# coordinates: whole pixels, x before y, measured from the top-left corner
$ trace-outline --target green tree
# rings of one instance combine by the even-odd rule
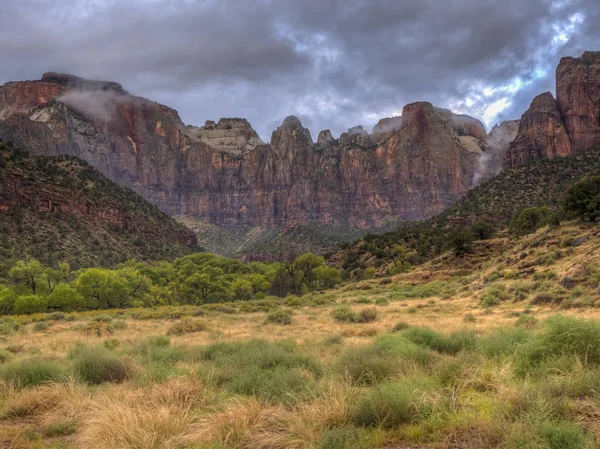
[[[43,284],[42,274],[44,269],[40,262],[35,259],[31,259],[26,261],[17,261],[14,267],[10,269],[9,276],[13,282],[24,287],[29,290],[35,295]]]
[[[247,300],[252,298],[253,292],[253,286],[251,281],[245,278],[240,277],[234,280],[231,285],[231,289],[237,299],[242,300]]]
[[[581,180],[568,189],[564,202],[565,210],[585,220],[594,221],[600,218],[600,176],[594,176]]]
[[[471,231],[474,236],[479,240],[486,240],[492,238],[496,231],[495,227],[491,223],[481,220],[475,222],[471,227]]]
[[[46,268],[43,273],[43,277],[45,280],[46,285],[49,292],[52,293],[57,285],[62,282],[68,282],[71,272],[70,265],[66,262],[62,262],[58,264],[58,269]]]
[[[451,230],[448,236],[448,241],[450,246],[454,252],[458,255],[464,254],[471,251],[471,245],[473,241],[473,236],[469,229],[463,228],[456,228]]]
[[[0,287],[0,314],[9,314],[13,313],[14,306],[15,300],[15,295],[12,289],[5,287]]]
[[[205,273],[196,273],[186,279],[184,283],[188,298],[192,298],[195,303],[199,304],[208,302],[219,294],[226,293],[226,286],[221,278],[213,280],[209,274]]]
[[[86,306],[86,302],[82,295],[78,292],[74,286],[62,283],[57,285],[56,286],[47,298],[47,303],[48,309],[57,310],[68,312],[83,310]]]
[[[547,225],[553,211],[547,207],[540,207],[538,208],[534,207],[532,208],[527,208],[522,211],[513,223],[513,229],[520,234],[526,234],[534,232],[541,227]]]
[[[41,313],[46,312],[47,308],[47,299],[39,295],[26,295],[24,296],[20,296],[15,299],[14,306],[14,313],[18,315],[24,314]]]

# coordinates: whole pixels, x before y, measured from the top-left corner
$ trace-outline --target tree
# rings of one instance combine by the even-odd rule
[[[600,218],[600,176],[594,176],[581,180],[568,189],[564,203],[565,210],[584,220],[594,221]]]
[[[26,261],[18,261],[15,265],[9,272],[9,276],[14,283],[21,285],[32,291],[30,292],[35,295],[38,291],[42,282],[41,276],[43,272],[43,268],[39,261],[33,259]]]
[[[86,304],[85,300],[82,295],[78,292],[74,286],[65,283],[57,284],[52,293],[47,298],[47,305],[49,309],[58,310],[68,312],[83,310]]]
[[[45,279],[47,287],[49,292],[52,293],[57,285],[62,282],[67,282],[69,279],[71,271],[70,266],[67,262],[62,262],[58,264],[58,269],[48,268],[44,270],[43,276]]]
[[[552,214],[552,210],[547,207],[541,207],[537,208],[533,207],[524,209],[513,223],[513,228],[517,233],[524,234],[533,233],[539,228],[548,224],[548,221]]]
[[[253,294],[253,289],[252,282],[245,278],[237,278],[231,283],[231,288],[237,299],[242,300],[247,300],[251,298]]]
[[[325,265],[321,265],[312,270],[315,276],[314,287],[318,289],[323,289],[332,288],[336,286],[341,283],[341,275],[340,271],[333,267]]]
[[[469,229],[461,228],[455,228],[449,233],[448,240],[451,247],[457,255],[464,254],[471,251],[471,244],[473,241],[473,236]]]
[[[41,313],[46,312],[47,308],[47,303],[46,298],[39,295],[27,295],[23,296],[20,296],[15,299],[14,306],[14,313],[19,315],[20,314],[24,314]]]
[[[86,307],[91,309],[125,307],[128,305],[128,285],[123,279],[119,279],[118,275],[113,270],[91,268],[84,271],[77,279],[75,283],[77,291],[82,295],[86,303]]]
[[[6,287],[0,287],[0,314],[9,314],[13,313],[15,298],[15,294],[10,288]]]
[[[223,293],[227,290],[222,279],[213,280],[207,273],[196,273],[185,280],[184,284],[188,294],[187,296],[193,298],[195,303],[206,303],[219,293]]]
[[[494,226],[490,223],[482,220],[475,222],[471,227],[471,231],[474,236],[479,240],[486,240],[491,238],[495,234],[496,230]]]

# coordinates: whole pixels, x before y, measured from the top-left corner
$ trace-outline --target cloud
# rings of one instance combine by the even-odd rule
[[[480,118],[489,126],[501,120],[519,117],[536,94],[554,88],[554,70],[561,56],[600,49],[600,36],[595,28],[600,18],[600,4],[595,0],[466,0],[449,2],[436,0],[227,0],[86,0],[24,0],[0,3],[0,81],[38,78],[46,71],[69,72],[83,77],[118,81],[131,92],[177,108],[185,123],[198,124],[225,116],[246,116],[266,141],[281,118],[291,114],[307,118],[313,135],[328,127],[336,135],[359,123],[369,129],[382,117],[397,116],[406,102],[426,101]]]

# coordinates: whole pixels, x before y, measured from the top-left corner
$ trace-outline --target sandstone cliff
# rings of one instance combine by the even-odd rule
[[[361,127],[353,127],[336,139],[327,131],[321,132],[315,144],[309,130],[295,117],[288,117],[265,144],[245,119],[222,119],[217,122],[209,121],[202,127],[186,126],[173,109],[148,100],[130,95],[118,83],[89,81],[68,75],[45,74],[41,81],[8,83],[0,88],[0,134],[18,139],[22,145],[37,154],[51,155],[66,154],[84,159],[109,178],[136,191],[168,214],[189,217],[221,226],[291,227],[313,223],[356,229],[372,229],[392,220],[415,220],[436,214],[455,202],[473,185],[478,160],[485,148],[486,131],[477,120],[435,108],[427,102],[405,106],[402,117],[384,120],[371,135]]]
[[[550,158],[580,153],[592,147],[600,145],[600,52],[586,52],[579,58],[563,57],[556,71],[556,101],[550,92],[539,95],[534,99],[529,108],[522,116],[517,137],[511,144],[504,160],[504,167],[511,167],[540,158]]]

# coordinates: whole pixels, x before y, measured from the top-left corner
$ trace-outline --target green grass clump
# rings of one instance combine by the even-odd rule
[[[427,400],[427,394],[432,392],[434,384],[425,377],[411,378],[382,384],[369,391],[360,402],[351,420],[357,425],[367,427],[393,428],[402,424],[418,422],[430,413],[433,407],[432,402]]]
[[[288,310],[275,310],[267,313],[266,317],[265,322],[268,323],[283,325],[292,325],[292,312]]]
[[[392,377],[398,374],[400,370],[400,359],[379,348],[370,345],[370,346],[355,348],[350,348],[343,353],[335,364],[335,370],[344,377],[360,385],[371,385]]]
[[[114,352],[103,347],[96,347],[92,348],[80,348],[72,355],[75,374],[83,381],[89,384],[96,385],[106,382],[122,382],[128,378],[128,371],[126,366]]]
[[[207,326],[204,322],[192,319],[188,317],[189,318],[185,318],[174,324],[167,330],[167,335],[182,335],[190,333],[194,333],[203,331],[207,330]]]
[[[0,366],[0,379],[13,383],[20,387],[27,387],[50,382],[60,382],[66,380],[69,374],[69,371],[63,362],[56,360],[52,360],[39,357],[12,361]]]
[[[418,345],[427,347],[441,353],[450,354],[455,354],[464,349],[473,349],[476,345],[476,335],[472,332],[456,332],[448,336],[443,335],[429,328],[419,327],[414,327],[406,330],[403,334],[406,339]]]
[[[553,360],[563,357],[577,358],[584,366],[600,366],[600,324],[575,318],[557,315],[547,319],[541,332],[519,347],[515,357],[515,366],[518,373],[524,375]]]
[[[13,358],[13,354],[9,351],[4,349],[0,349],[0,364],[3,364],[9,361]]]
[[[54,321],[58,321],[65,320],[66,316],[66,314],[62,312],[52,312],[47,315],[47,320]]]
[[[369,449],[380,446],[382,438],[382,434],[380,431],[361,428],[349,427],[333,427],[325,430],[319,442],[318,449]]]
[[[322,370],[320,363],[312,357],[301,352],[293,342],[285,341],[271,343],[263,340],[253,340],[248,342],[216,343],[205,348],[201,356],[203,363],[200,368],[200,376],[221,386],[235,394],[253,395],[265,400],[277,402],[293,402],[315,390],[315,378],[321,374]]]
[[[532,336],[531,332],[524,328],[520,327],[514,328],[498,328],[486,334],[479,337],[477,343],[477,350],[486,357],[493,359],[511,355],[515,353],[520,345],[526,342]]]

